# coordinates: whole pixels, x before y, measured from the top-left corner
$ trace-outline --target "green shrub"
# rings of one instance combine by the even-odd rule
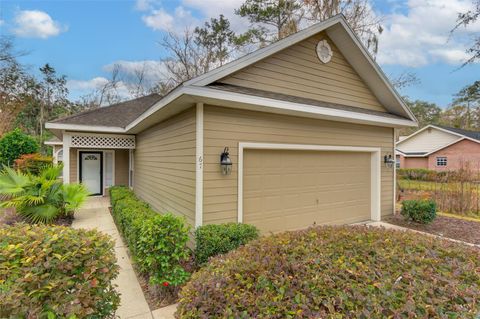
[[[201,265],[207,262],[210,257],[229,252],[250,241],[258,238],[259,233],[257,228],[251,225],[236,223],[227,223],[225,224],[214,224],[198,227],[195,232],[195,242],[196,246],[195,251],[195,259],[197,264]]]
[[[53,165],[53,158],[50,156],[45,156],[39,153],[34,153],[32,154],[26,154],[22,155],[14,161],[14,168],[23,172],[24,173],[31,173],[37,175],[46,167]]]
[[[404,200],[402,204],[401,214],[408,219],[418,223],[427,224],[432,222],[436,217],[436,205],[435,201],[431,200]]]
[[[29,154],[38,152],[39,146],[36,140],[32,137],[22,132],[18,128],[12,131],[7,133],[0,138],[0,164],[10,166],[14,164],[14,161],[24,154]]]
[[[59,178],[63,166],[48,166],[43,168],[37,175],[27,174],[5,167],[0,173],[0,195],[9,199],[0,203],[0,207],[15,207],[16,211],[31,222],[36,223],[50,223],[63,216],[73,216],[74,212],[84,203],[89,193],[84,184],[64,184]]]
[[[114,314],[119,304],[119,294],[115,291],[112,282],[117,276],[119,268],[116,264],[113,241],[110,237],[95,230],[77,230],[65,227],[19,224],[0,228],[0,318],[41,318],[48,313],[59,318],[67,318],[73,316],[77,318],[114,318]]]
[[[345,226],[341,227],[325,226],[294,232],[287,232],[261,238],[225,255],[215,257],[203,268],[193,274],[190,282],[181,290],[176,318],[189,318],[476,318],[480,310],[480,251],[470,247],[419,234],[361,226]]]
[[[190,252],[187,247],[189,228],[185,223],[184,219],[170,214],[160,214],[150,209],[148,205],[140,200],[126,187],[117,186],[110,188],[110,195],[113,216],[126,241],[140,271],[148,276],[152,284],[157,284],[179,286],[186,282],[190,275],[181,264],[189,258]]]

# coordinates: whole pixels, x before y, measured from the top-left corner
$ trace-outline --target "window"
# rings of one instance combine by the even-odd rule
[[[447,166],[447,157],[437,157],[436,160],[436,165],[439,166]]]
[[[398,156],[396,159],[396,168],[399,169],[400,169],[400,159]]]

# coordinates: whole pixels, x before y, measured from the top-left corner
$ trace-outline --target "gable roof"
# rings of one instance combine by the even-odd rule
[[[401,140],[396,143],[396,146],[416,136],[420,133],[430,128],[436,129],[453,135],[459,138],[428,152],[404,152],[398,149],[396,150],[408,157],[423,157],[428,156],[441,150],[445,148],[455,144],[463,140],[469,140],[480,144],[480,131],[475,131],[467,130],[445,126],[438,125],[434,125],[430,124],[417,131]]]
[[[76,114],[51,121],[51,123],[56,123],[80,125],[105,126],[110,127],[125,127],[147,110],[162,98],[162,96],[155,94],[151,94],[146,96],[123,102],[82,112]]]
[[[158,96],[142,98],[117,104],[109,108],[101,108],[47,123],[46,128],[60,132],[64,130],[76,130],[98,132],[106,132],[134,134],[159,121],[167,118],[199,102],[223,106],[236,107],[274,113],[377,125],[392,126],[416,126],[416,119],[387,79],[376,63],[348,25],[342,14],[314,25],[229,63],[181,84],[162,98]],[[234,92],[227,94],[225,89],[211,84],[222,78],[304,40],[322,31],[326,32],[329,37],[382,104],[388,112],[384,114],[369,114],[355,108],[346,110],[345,106],[325,103],[320,106],[305,100],[294,100],[284,94],[271,95],[266,96],[266,92],[262,92],[263,96],[256,95],[251,92]],[[129,107],[134,108],[130,112]]]
[[[480,131],[476,131],[466,130],[463,129],[450,127],[437,125],[436,127],[441,128],[450,132],[465,136],[466,137],[480,141]]]

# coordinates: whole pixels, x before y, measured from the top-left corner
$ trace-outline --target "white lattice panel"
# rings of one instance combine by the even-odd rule
[[[73,135],[71,138],[71,147],[92,148],[102,148],[125,149],[135,149],[135,136],[113,136],[91,135]]]

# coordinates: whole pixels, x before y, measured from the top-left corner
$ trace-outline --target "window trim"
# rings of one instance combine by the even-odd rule
[[[436,157],[436,166],[439,167],[446,167],[448,164],[448,160],[446,156],[438,156],[440,157]]]

